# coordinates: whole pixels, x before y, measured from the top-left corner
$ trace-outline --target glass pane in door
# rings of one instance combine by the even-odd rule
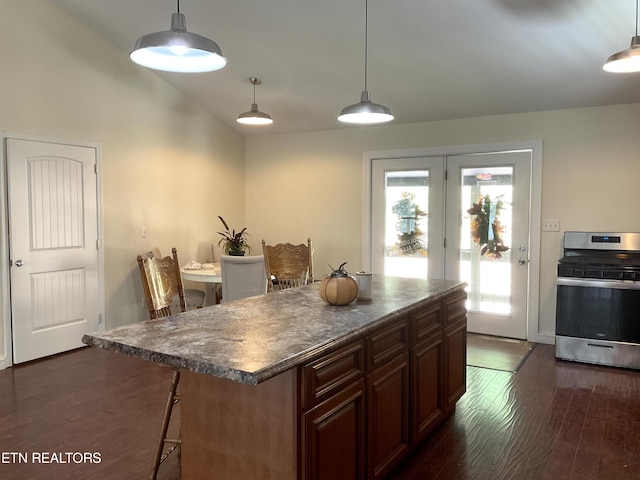
[[[462,206],[460,232],[460,279],[468,283],[468,296],[467,309],[471,311],[503,315],[511,315],[511,277],[513,178],[513,166],[501,166],[500,167],[462,168],[461,202]]]
[[[420,278],[428,278],[428,244],[429,170],[412,170],[410,171],[385,171],[385,214],[384,275]]]

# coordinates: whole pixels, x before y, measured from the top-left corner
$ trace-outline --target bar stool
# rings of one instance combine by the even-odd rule
[[[177,391],[180,375],[179,370],[174,370],[168,395],[162,422],[160,436],[156,449],[153,462],[152,471],[150,478],[152,480],[156,480],[159,467],[168,457],[173,451],[181,445],[181,438],[168,438],[167,435],[169,425],[174,406],[180,401],[180,396]],[[165,445],[169,445],[168,451],[164,452]]]
[[[166,317],[172,314],[171,307],[174,297],[178,297],[181,311],[184,312],[188,309],[182,282],[176,248],[172,248],[172,257],[165,257],[161,259],[151,256],[144,258],[140,255],[136,256],[140,272],[147,307],[151,319]],[[179,371],[174,369],[161,426],[161,430],[154,457],[151,476],[151,480],[155,480],[159,467],[173,451],[179,447],[181,443],[180,437],[168,439],[167,434],[174,406],[180,401],[180,396],[177,391],[180,377]],[[170,446],[165,452],[165,445]],[[204,292],[202,292],[202,300],[204,300]]]

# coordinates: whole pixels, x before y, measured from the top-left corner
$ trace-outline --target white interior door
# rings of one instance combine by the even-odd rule
[[[374,273],[395,276],[462,280],[468,283],[468,331],[515,338],[527,339],[527,315],[530,205],[531,151],[409,158],[373,159],[371,165],[371,266]],[[470,214],[475,204],[479,205],[480,211]],[[483,207],[486,211],[485,223],[481,223]],[[479,226],[472,228],[477,219]]]
[[[7,158],[8,172],[12,334],[14,364],[80,347],[83,334],[98,330],[100,317],[99,298],[99,269],[96,152],[93,148],[17,139],[7,139]]]

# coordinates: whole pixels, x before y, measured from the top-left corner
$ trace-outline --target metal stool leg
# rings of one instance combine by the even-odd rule
[[[156,480],[158,469],[161,463],[179,446],[181,441],[180,438],[174,439],[170,439],[166,437],[171,417],[172,412],[174,405],[181,399],[177,393],[176,394],[180,376],[179,371],[175,370],[172,379],[166,405],[162,423],[160,436],[157,448],[155,453],[152,471],[150,478],[152,480]],[[163,455],[164,445],[166,444],[171,444],[171,446],[167,452]]]

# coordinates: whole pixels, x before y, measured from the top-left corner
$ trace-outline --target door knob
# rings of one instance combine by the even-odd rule
[[[522,265],[526,264],[526,260],[524,258],[520,257],[518,261],[519,264]]]
[[[23,261],[21,260],[17,260],[15,263],[16,266],[19,267],[23,266]]]

